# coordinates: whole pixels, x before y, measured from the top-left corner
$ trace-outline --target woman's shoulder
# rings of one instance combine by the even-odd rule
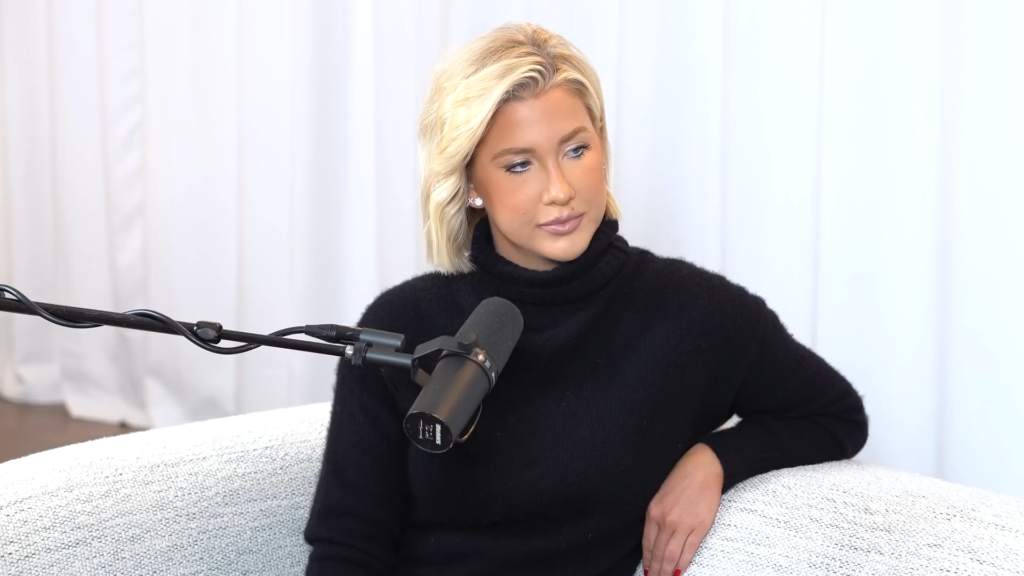
[[[742,285],[720,272],[711,270],[683,257],[658,255],[647,249],[633,247],[634,257],[641,265],[640,278],[654,289],[660,290],[676,295],[690,296],[705,302],[720,302],[728,304],[739,302],[749,302],[760,300],[758,296]]]
[[[461,299],[460,294],[464,291],[465,275],[446,274],[438,271],[432,271],[420,274],[383,290],[367,307],[359,323],[360,326],[401,333],[408,335],[422,331],[430,332],[442,328],[441,324],[448,324],[451,316],[451,311],[457,308]]]
[[[634,299],[647,304],[639,304],[657,311],[659,317],[678,318],[680,323],[691,327],[702,326],[712,332],[723,332],[745,334],[758,329],[770,309],[763,298],[738,282],[731,279],[725,274],[704,267],[684,258],[658,255],[646,249],[637,249],[635,255],[641,267],[633,288]]]

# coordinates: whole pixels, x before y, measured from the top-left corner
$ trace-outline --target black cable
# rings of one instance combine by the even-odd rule
[[[38,306],[18,290],[8,285],[0,285],[0,293],[8,293],[12,295],[24,305],[34,312],[37,315],[51,322],[67,328],[85,329],[98,327],[103,325],[66,320],[52,315]]]
[[[204,341],[197,337],[178,322],[159,312],[147,309],[140,309],[124,312],[125,315],[141,317],[157,321],[165,325],[194,344],[212,353],[227,355],[239,354],[259,348],[261,344],[248,344],[232,347],[223,347],[214,345]],[[18,290],[8,285],[0,284],[0,298],[5,293],[10,294],[37,315],[55,324],[69,328],[84,329],[100,327],[102,324],[97,324],[67,320],[53,315],[40,307]],[[306,327],[291,327],[268,334],[272,337],[282,337],[299,334],[305,334]]]

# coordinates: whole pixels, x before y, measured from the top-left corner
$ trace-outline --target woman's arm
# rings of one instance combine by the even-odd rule
[[[406,482],[406,459],[407,441],[404,436],[401,415],[379,369],[374,367],[354,367],[343,359],[340,364],[322,466],[304,536],[312,548],[306,572],[308,576],[340,574],[362,576],[391,574],[395,571],[408,502]]]
[[[868,436],[868,420],[861,397],[847,379],[814,352],[793,338],[777,316],[759,296],[749,296],[759,328],[745,366],[733,386],[724,387],[731,396],[732,411],[743,419],[734,427],[710,433],[699,440],[709,446],[718,457],[724,471],[723,493],[736,484],[753,476],[777,469],[851,458],[863,448]]]

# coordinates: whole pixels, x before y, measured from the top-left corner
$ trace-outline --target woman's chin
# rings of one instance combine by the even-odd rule
[[[584,242],[578,239],[566,238],[563,240],[550,243],[545,249],[539,253],[547,259],[559,263],[570,262],[580,257],[586,250],[589,245],[589,241]]]
[[[565,261],[574,260],[582,255],[589,247],[595,235],[600,224],[600,222],[592,224],[586,223],[577,230],[574,234],[567,238],[571,242],[567,242],[563,249],[564,255],[568,260]]]

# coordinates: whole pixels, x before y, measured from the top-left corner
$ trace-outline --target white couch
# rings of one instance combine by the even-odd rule
[[[318,472],[329,415],[328,403],[244,415],[120,436],[56,449],[0,464],[0,576],[104,575],[177,576],[201,574],[279,576],[302,575],[309,549],[301,537]],[[695,576],[761,574],[1024,575],[1024,501],[853,460],[777,471],[749,479],[725,495],[715,524],[687,573]]]

